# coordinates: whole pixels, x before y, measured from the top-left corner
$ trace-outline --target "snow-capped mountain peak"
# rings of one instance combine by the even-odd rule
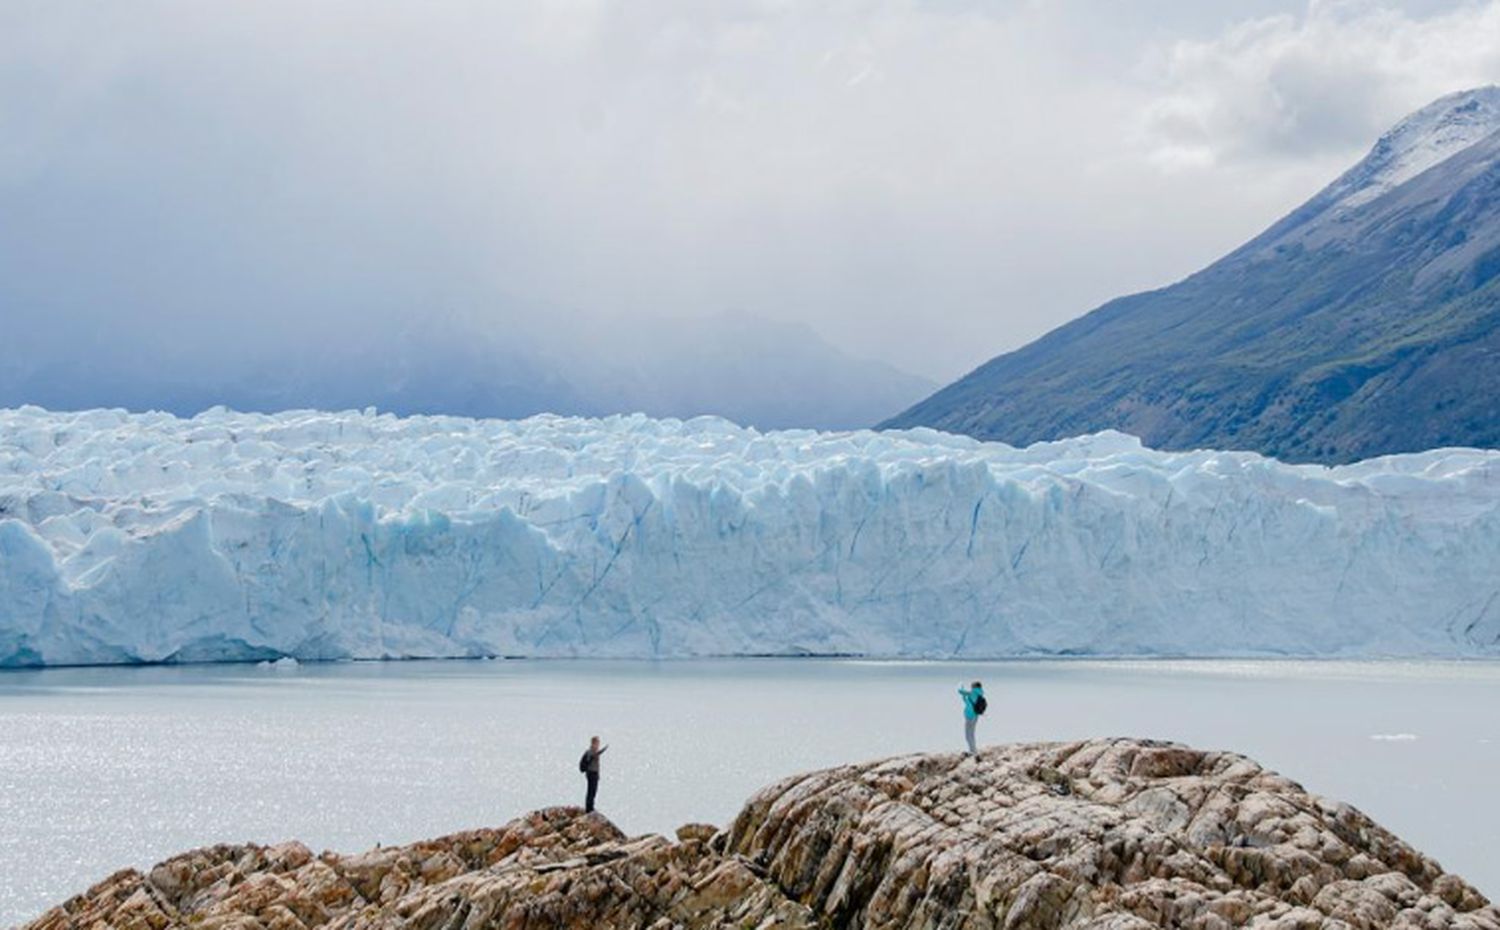
[[[1490,85],[1447,95],[1407,116],[1381,137],[1366,157],[1332,184],[1324,193],[1326,205],[1344,211],[1372,200],[1466,149],[1500,129],[1500,86]]]

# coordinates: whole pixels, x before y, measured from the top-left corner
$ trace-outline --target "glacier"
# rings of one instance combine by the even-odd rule
[[[302,411],[260,416],[215,409],[190,418],[107,410],[61,413],[29,407],[0,411],[0,666],[475,656],[652,657],[807,654],[921,658],[1092,655],[1500,656],[1500,452],[1453,448],[1342,466],[1286,465],[1250,452],[1153,452],[1128,435],[1105,432],[1021,449],[932,431],[762,432],[717,419],[535,417],[517,421]]]

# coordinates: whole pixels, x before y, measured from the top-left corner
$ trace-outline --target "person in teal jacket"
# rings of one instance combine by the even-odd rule
[[[973,681],[971,688],[966,689],[960,684],[958,692],[964,703],[965,733],[969,754],[977,754],[976,737],[976,726],[978,718],[984,711],[987,703],[984,694],[981,681]]]

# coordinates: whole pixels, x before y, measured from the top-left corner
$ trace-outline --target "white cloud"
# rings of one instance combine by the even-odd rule
[[[1403,115],[1450,91],[1500,81],[1500,2],[1468,3],[1422,15],[1377,0],[1313,0],[1305,10],[1238,22],[1212,39],[1179,39],[1152,57],[1147,72],[1160,89],[1142,115],[1149,157],[1164,168],[1205,167],[1239,161],[1303,159],[1331,154],[1345,157],[1362,148]]]

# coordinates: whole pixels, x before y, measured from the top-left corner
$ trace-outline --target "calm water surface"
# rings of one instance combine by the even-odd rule
[[[984,679],[992,708],[979,725],[983,742],[1119,735],[1159,737],[1245,752],[1318,792],[1353,802],[1492,896],[1500,893],[1500,809],[1493,787],[1500,757],[1500,663],[1130,662],[895,663],[819,660],[722,660],[699,662],[423,662],[309,665],[289,670],[249,666],[58,670],[0,673],[0,926],[20,922],[125,865],[145,866],[187,848],[217,842],[301,839],[312,847],[353,851],[502,822],[536,806],[582,802],[576,760],[592,732],[608,741],[599,808],[628,832],[667,831],[690,819],[726,823],[755,788],[799,770],[911,751],[962,748],[959,680]]]

